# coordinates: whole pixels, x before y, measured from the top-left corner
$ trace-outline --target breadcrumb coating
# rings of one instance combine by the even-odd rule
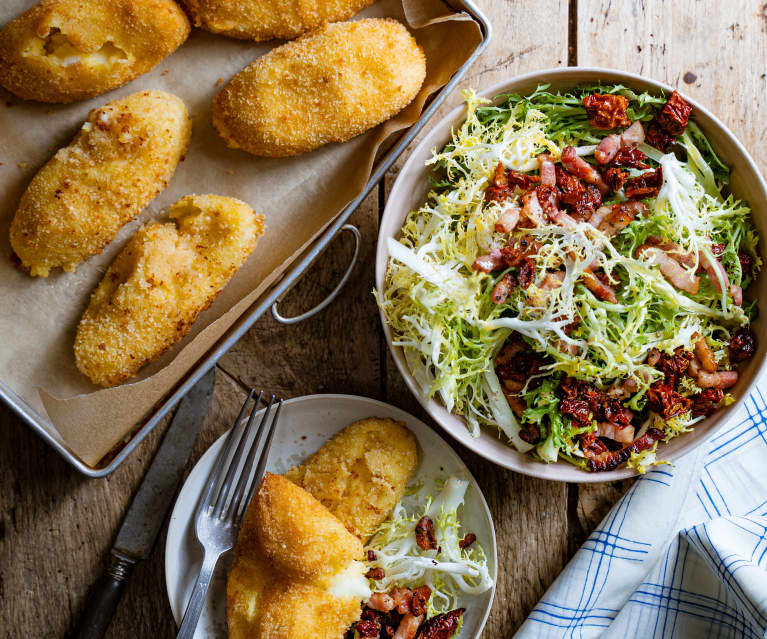
[[[169,210],[171,222],[151,224],[140,228],[116,258],[95,290],[78,326],[74,348],[76,366],[97,385],[114,386],[131,378],[146,364],[158,357],[188,332],[199,313],[208,307],[252,252],[263,231],[263,217],[239,200],[215,195],[188,195],[176,202]]]
[[[366,19],[357,21],[328,24],[294,41],[275,48],[233,77],[216,98],[213,105],[213,124],[228,146],[266,157],[285,157],[307,152],[331,142],[344,142],[393,117],[415,98],[425,78],[426,64],[423,52],[405,26],[393,19]]]
[[[342,430],[302,464],[289,470],[284,476],[307,490],[343,522],[346,527],[366,542],[400,499],[418,463],[418,452],[415,438],[403,423],[384,418],[371,417],[353,423]]]
[[[100,252],[112,240],[123,225],[133,219],[157,195],[166,187],[188,145],[191,133],[191,123],[184,103],[176,96],[158,91],[144,91],[110,102],[90,112],[88,119],[71,143],[58,151],[34,177],[23,194],[10,229],[10,243],[24,269],[34,276],[47,276],[53,267],[73,272],[82,261]]]
[[[320,26],[324,23],[346,20],[372,4],[376,0],[292,0],[288,2],[273,0],[181,0],[195,26],[220,34],[235,38],[263,41],[275,38],[290,40]]]
[[[170,0],[43,0],[0,29],[0,85],[21,98],[54,103],[64,103],[91,98],[123,85],[151,69],[181,45],[189,35],[190,25],[183,11]]]
[[[234,562],[227,581],[227,613],[230,639],[338,639],[361,614],[361,597],[351,591],[339,593],[334,586],[340,581],[357,579],[365,585],[362,562],[363,548],[360,540],[346,530],[341,522],[307,492],[281,476],[267,473],[247,511],[237,541]]]

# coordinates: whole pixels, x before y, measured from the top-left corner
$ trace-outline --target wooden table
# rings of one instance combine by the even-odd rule
[[[480,89],[523,72],[564,65],[605,66],[641,73],[677,86],[713,110],[747,146],[764,172],[767,167],[767,137],[762,100],[767,90],[767,5],[761,0],[569,0],[477,0],[494,25],[494,38],[489,48],[473,68],[462,86]],[[4,408],[0,411],[0,637],[63,637],[78,618],[90,587],[103,570],[106,556],[124,512],[158,444],[163,428],[158,428],[116,472],[104,480],[84,480]],[[284,327],[265,316],[220,362],[213,405],[188,467],[233,420],[248,386],[264,387],[288,397],[317,393],[351,393],[382,399],[430,421],[403,384],[388,353],[372,294],[374,251],[378,222],[396,168],[352,218],[364,235],[360,264],[339,299],[317,317],[297,327]],[[562,484],[527,478],[499,468],[454,444],[480,483],[494,515],[499,547],[499,579],[495,601],[484,637],[509,638],[591,530],[631,482],[597,485]],[[165,530],[150,559],[138,567],[110,629],[109,638],[152,638],[176,636],[164,588],[163,561]],[[295,313],[324,298],[347,264],[352,247],[347,239],[337,241],[285,302],[284,312]],[[456,92],[445,109],[461,101]]]

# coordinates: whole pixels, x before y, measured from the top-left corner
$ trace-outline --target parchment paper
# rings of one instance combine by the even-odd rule
[[[481,41],[480,29],[466,15],[457,14],[437,0],[381,0],[357,17],[392,16],[408,24],[427,57],[427,77],[417,99],[394,119],[342,145],[331,145],[292,159],[261,159],[226,147],[212,127],[210,113],[212,100],[228,78],[280,42],[256,44],[220,37],[195,29],[186,43],[151,72],[120,88],[95,99],[70,105],[52,105],[24,102],[0,89],[0,344],[0,379],[39,413],[47,414],[64,443],[87,464],[94,465],[146,416],[177,382],[357,194],[368,180],[376,151],[386,136],[415,122],[427,97],[445,83]],[[208,310],[199,316],[188,336],[156,362],[145,368],[133,382],[111,389],[98,389],[75,368],[72,348],[77,324],[93,289],[114,257],[141,224],[162,217],[164,209],[185,194],[209,192],[243,199],[266,217],[267,230],[254,253]],[[61,145],[67,145],[91,109],[126,94],[152,88],[177,94],[184,100],[193,119],[192,141],[168,188],[100,254],[81,265],[75,273],[54,273],[46,279],[29,277],[12,267],[8,228],[27,182]],[[5,0],[0,7],[0,23],[4,24],[34,4],[28,0]]]

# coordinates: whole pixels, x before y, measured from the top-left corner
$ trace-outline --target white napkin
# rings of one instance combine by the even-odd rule
[[[763,377],[729,424],[706,444],[669,466],[659,466],[640,478],[608,514],[545,594],[514,637],[518,639],[620,637],[704,639],[709,637],[767,639],[767,402],[767,376]]]

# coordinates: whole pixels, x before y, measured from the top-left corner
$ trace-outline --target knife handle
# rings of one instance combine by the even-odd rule
[[[112,556],[110,565],[92,593],[91,598],[83,615],[77,630],[73,635],[74,639],[102,639],[106,633],[123,592],[126,582],[132,571],[134,564],[116,556]]]

